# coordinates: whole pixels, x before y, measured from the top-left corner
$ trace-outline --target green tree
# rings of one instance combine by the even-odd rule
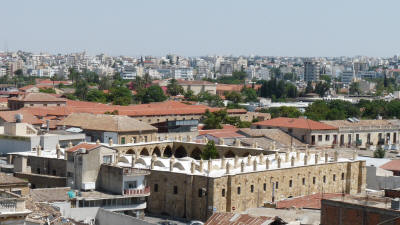
[[[146,88],[139,90],[135,97],[136,100],[142,103],[159,102],[165,101],[167,98],[167,96],[165,96],[164,92],[161,87],[157,86],[159,85],[154,85],[147,88]]]
[[[376,147],[378,148],[373,152],[373,157],[376,158],[384,158],[386,153],[385,150],[380,147]]]
[[[167,93],[172,96],[175,96],[180,94],[184,94],[184,90],[182,86],[178,84],[177,80],[175,79],[171,79],[169,84],[167,86]]]
[[[312,82],[310,81],[308,81],[307,84],[305,91],[306,94],[311,93],[315,92],[314,91],[314,87],[313,89]]]
[[[109,98],[111,102],[113,102],[114,105],[129,105],[132,101],[132,94],[131,90],[125,87],[114,87],[110,89]]]
[[[194,96],[194,92],[192,90],[188,89],[184,94],[184,98],[187,100],[192,101],[197,101],[197,98],[195,94]]]
[[[207,109],[204,116],[205,116],[204,122],[203,120],[204,125],[203,129],[221,129],[222,127],[222,123],[225,119],[226,116],[222,114],[218,114],[218,116],[216,113],[212,113]]]
[[[210,140],[206,145],[201,155],[201,158],[204,160],[215,159],[219,157],[219,155],[215,145],[215,142],[212,140]]]
[[[270,113],[272,118],[283,117],[293,118],[297,118],[301,116],[302,114],[297,108],[293,107],[281,106],[282,107],[278,107],[270,108],[266,110],[262,110],[262,112]]]
[[[316,85],[315,89],[315,93],[319,94],[320,98],[321,97],[325,96],[326,92],[329,90],[330,86],[327,82],[318,82]]]
[[[76,82],[75,96],[76,96],[81,100],[86,100],[87,94],[89,90],[88,83],[84,80],[81,79]]]
[[[107,96],[103,91],[95,89],[91,89],[90,91],[89,89],[86,100],[88,101],[95,102],[106,103],[107,101]]]
[[[252,88],[248,88],[244,87],[241,92],[243,94],[245,102],[256,102],[257,100],[257,94],[256,90]]]
[[[39,92],[53,94],[57,93],[56,92],[54,89],[50,88],[39,88]]]
[[[233,103],[237,104],[241,102],[242,102],[242,96],[239,92],[233,91],[231,92],[229,92],[225,94],[226,99],[233,102]]]
[[[16,76],[23,76],[23,70],[21,69],[16,70],[14,73]]]
[[[361,90],[358,82],[352,82],[350,85],[349,90],[350,94],[355,94],[359,95],[361,92]]]

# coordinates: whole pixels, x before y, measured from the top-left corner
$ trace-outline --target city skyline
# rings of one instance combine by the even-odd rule
[[[398,53],[399,49],[395,47],[398,34],[395,21],[391,17],[400,4],[395,1],[388,1],[384,4],[372,1],[357,1],[352,2],[338,1],[323,2],[315,1],[300,2],[294,1],[267,2],[261,1],[242,2],[236,1],[209,1],[195,2],[169,1],[135,2],[121,1],[110,3],[106,1],[87,1],[83,2],[71,1],[62,3],[49,1],[32,2],[28,1],[5,1],[1,3],[6,10],[0,17],[0,25],[4,31],[0,35],[1,50],[58,53],[66,53],[86,51],[92,55],[100,53],[134,56],[147,55],[161,56],[170,53],[187,56],[220,55],[241,55],[319,57],[346,56],[359,56],[387,57]]]

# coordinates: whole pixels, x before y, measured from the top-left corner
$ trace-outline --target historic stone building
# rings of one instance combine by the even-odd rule
[[[179,218],[206,220],[214,212],[242,212],[249,208],[260,207],[283,199],[315,193],[331,193],[336,192],[353,194],[365,192],[366,178],[365,161],[356,160],[356,154],[352,160],[338,158],[337,152],[330,158],[327,153],[317,154],[311,154],[307,151],[305,152],[293,151],[279,154],[264,155],[218,159],[205,161],[187,158],[177,159],[173,157],[168,159],[155,156],[127,157],[127,161],[119,164],[131,165],[136,168],[147,168],[152,171],[147,180],[152,192],[148,202],[148,209],[151,213],[164,214]]]
[[[343,146],[350,146],[362,148],[367,148],[373,145],[389,145],[398,144],[399,142],[400,121],[396,119],[392,120],[384,120],[380,119],[374,120],[366,120],[350,119],[348,120],[344,120],[322,121],[321,122],[329,125],[338,127],[337,136],[337,142],[331,142],[332,145]]]

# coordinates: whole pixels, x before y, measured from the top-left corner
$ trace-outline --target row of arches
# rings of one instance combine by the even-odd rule
[[[145,147],[138,152],[137,154],[141,156],[149,156],[154,154],[158,157],[172,157],[173,154],[175,158],[177,158],[190,157],[199,160],[201,159],[202,151],[199,147],[197,147],[191,151],[188,151],[184,146],[180,146],[174,150],[173,150],[168,144],[163,151],[157,146],[151,151],[147,148]],[[226,158],[234,158],[236,155],[233,151],[229,150],[222,154]],[[130,149],[125,152],[125,154],[131,155],[136,154],[135,150],[131,149]],[[246,152],[241,155],[238,154],[237,156],[245,157],[249,155],[249,152]],[[221,157],[221,153],[218,157],[219,158]]]

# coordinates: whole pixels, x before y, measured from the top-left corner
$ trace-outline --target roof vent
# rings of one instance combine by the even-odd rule
[[[16,124],[17,123],[21,123],[23,119],[23,115],[21,114],[15,114],[14,116]]]

